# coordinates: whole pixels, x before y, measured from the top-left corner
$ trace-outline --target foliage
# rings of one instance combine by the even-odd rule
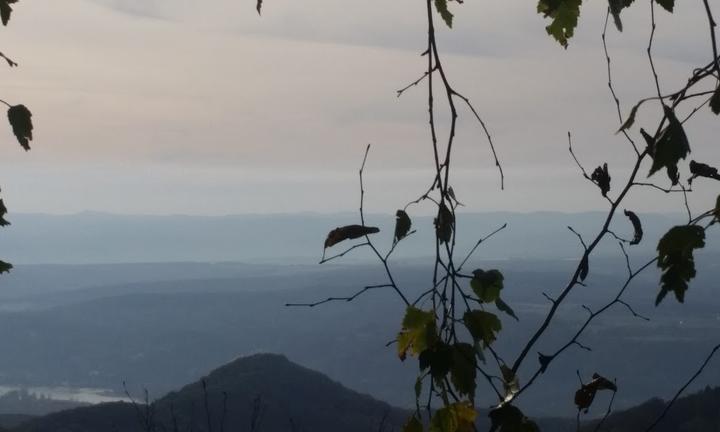
[[[705,231],[701,226],[675,226],[661,238],[657,248],[659,255],[657,264],[663,272],[661,279],[661,290],[656,299],[656,305],[660,303],[669,292],[673,292],[680,303],[684,302],[685,294],[688,288],[688,282],[696,276],[696,271],[693,250],[705,247]]]

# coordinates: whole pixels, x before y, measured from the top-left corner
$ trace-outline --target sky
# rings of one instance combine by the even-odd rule
[[[394,92],[423,74],[426,12],[416,1],[265,0],[262,17],[256,14],[254,0],[36,0],[17,3],[10,25],[4,29],[1,50],[21,64],[17,69],[1,69],[3,84],[0,99],[26,104],[33,112],[36,131],[32,151],[24,153],[8,128],[0,129],[0,183],[6,204],[14,212],[70,213],[92,211],[131,214],[173,214],[218,215],[243,213],[330,212],[354,210],[359,205],[357,172],[366,144],[372,144],[366,172],[367,211],[389,213],[421,194],[433,176],[424,85],[413,89],[398,99]],[[469,97],[488,124],[506,173],[506,187],[503,192],[484,135],[467,111],[461,109],[453,177],[455,191],[470,211],[603,210],[607,205],[594,186],[583,180],[568,152],[566,134],[572,130],[576,154],[589,170],[607,161],[616,187],[626,175],[633,155],[627,143],[614,133],[619,123],[607,87],[606,66],[600,38],[605,12],[602,2],[588,2],[583,8],[580,28],[566,51],[544,33],[545,22],[527,1],[485,0],[450,4],[456,15],[454,29],[441,29],[438,37],[446,68],[457,89]],[[664,91],[680,88],[696,65],[707,63],[712,57],[701,3],[679,2],[674,17],[658,9],[657,62]],[[645,50],[649,29],[648,6],[640,1],[625,16],[625,32],[609,31],[608,40],[616,86],[625,112],[640,98],[654,94]],[[694,159],[720,163],[720,148],[717,144],[718,119],[704,109],[687,127]],[[630,196],[629,207],[643,211],[679,211],[682,197],[645,189]],[[690,198],[697,211],[711,207],[718,185],[707,183]],[[646,107],[638,115],[638,124],[654,130],[659,107]],[[656,176],[666,186],[664,174]]]

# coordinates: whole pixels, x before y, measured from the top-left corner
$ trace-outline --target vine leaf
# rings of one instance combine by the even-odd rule
[[[575,392],[575,403],[579,410],[583,410],[587,413],[598,391],[603,390],[610,390],[614,392],[618,391],[615,383],[600,375],[595,373],[591,382],[587,384],[583,384],[580,389]]]
[[[714,92],[710,100],[709,105],[711,109],[711,110],[714,114],[719,115],[720,113],[720,86],[718,86]]]
[[[576,26],[577,28],[582,0],[539,0],[537,7],[537,12],[543,14],[544,18],[549,18],[553,21],[546,27],[546,32],[550,35],[565,48],[567,48],[569,39],[573,37]]]
[[[448,405],[436,411],[431,419],[429,429],[430,432],[472,432],[474,429],[475,419],[477,414],[471,402],[457,402]]]
[[[419,419],[415,416],[412,416],[404,425],[402,429],[402,432],[423,432],[423,428],[422,424]]]
[[[403,210],[397,210],[396,215],[396,221],[394,239],[395,244],[402,239],[407,236],[411,228],[412,224],[411,220],[407,213]]]
[[[435,0],[435,6],[438,12],[443,20],[449,28],[452,28],[453,17],[454,17],[452,13],[448,10],[447,4],[447,0]]]
[[[598,166],[594,171],[591,176],[591,180],[596,183],[601,190],[602,196],[606,197],[608,192],[610,191],[611,177],[610,178],[607,162],[602,166]]]
[[[477,342],[482,341],[486,348],[496,340],[496,335],[502,328],[501,322],[497,316],[489,312],[478,310],[472,310],[465,313],[463,317],[463,322],[473,338]]]
[[[665,115],[668,120],[668,125],[655,144],[652,166],[648,176],[652,176],[656,172],[662,168],[667,168],[667,174],[674,186],[678,183],[679,177],[677,165],[680,159],[685,159],[690,152],[689,142],[682,125],[670,107],[664,106]]]
[[[657,249],[659,254],[657,265],[663,272],[661,279],[661,290],[657,297],[655,304],[659,305],[668,293],[672,291],[679,302],[683,304],[685,293],[688,288],[688,282],[696,276],[696,271],[693,253],[695,249],[704,248],[705,232],[702,227],[693,225],[687,226],[676,226],[672,228],[660,239]]]
[[[629,218],[633,226],[634,232],[633,240],[630,243],[630,245],[636,245],[640,243],[643,237],[643,230],[641,222],[638,216],[633,212],[628,210],[624,210],[625,216]]]
[[[399,332],[397,340],[398,346],[398,355],[401,360],[405,359],[408,351],[413,355],[417,355],[429,348],[433,346],[437,338],[435,318],[432,311],[423,311],[414,307],[409,306],[406,311],[402,324],[402,330]]]
[[[504,404],[490,411],[488,415],[491,421],[491,425],[490,432],[539,432],[540,430],[536,424],[525,416],[518,408],[510,404]]]
[[[442,202],[438,210],[438,214],[434,221],[438,240],[442,243],[446,243],[450,242],[454,228],[455,222],[454,215],[444,202]]]
[[[476,387],[476,375],[477,361],[475,355],[475,350],[472,345],[465,343],[457,343],[453,346],[452,355],[452,364],[450,370],[451,380],[458,393],[462,396],[466,396],[472,401],[474,398]]]
[[[329,232],[324,244],[325,249],[331,247],[345,240],[359,238],[371,234],[379,232],[379,228],[360,225],[349,225],[336,228]]]
[[[29,142],[33,139],[32,130],[33,132],[32,114],[28,108],[23,105],[16,105],[10,107],[7,114],[14,133],[18,141],[26,151],[30,150]]]
[[[672,13],[674,9],[674,0],[655,0],[657,4],[658,4],[668,11],[668,12]]]
[[[689,165],[690,171],[692,175],[688,180],[688,182],[691,186],[693,180],[698,177],[703,177],[718,180],[720,180],[720,175],[717,168],[711,166],[704,163],[698,162],[692,160]]]

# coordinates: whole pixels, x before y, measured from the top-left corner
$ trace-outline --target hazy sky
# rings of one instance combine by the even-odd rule
[[[7,205],[14,211],[64,213],[91,210],[125,213],[211,214],[348,210],[357,207],[357,169],[366,143],[374,144],[367,166],[368,210],[387,213],[418,195],[431,178],[425,87],[417,87],[398,100],[394,92],[423,73],[424,9],[417,1],[266,0],[262,18],[256,15],[253,0],[36,0],[19,2],[9,27],[3,29],[2,51],[21,63],[20,69],[2,69],[2,99],[28,104],[34,114],[36,136],[31,153],[23,153],[8,128],[2,129],[0,180]],[[456,156],[455,191],[471,210],[578,210],[603,208],[605,204],[593,186],[582,180],[567,151],[566,131],[573,130],[577,154],[589,169],[607,161],[616,186],[627,170],[628,145],[614,133],[618,123],[607,88],[600,34],[604,17],[602,2],[587,2],[579,31],[567,52],[544,34],[544,21],[528,1],[484,0],[451,5],[457,14],[455,28],[440,35],[449,77],[473,100],[490,127],[506,171],[506,191],[501,192],[488,147],[467,111],[462,111]],[[658,10],[658,62],[663,86],[669,91],[681,86],[695,65],[709,61],[711,55],[701,2],[679,2],[675,17]],[[617,85],[625,111],[641,97],[653,94],[645,51],[649,29],[646,2],[638,2],[626,16],[625,34],[612,29],[609,39]],[[695,159],[720,162],[717,138],[720,120],[704,110],[688,129]],[[630,197],[638,210],[677,210],[681,199],[650,191]],[[694,199],[698,210],[714,201],[718,186],[709,183]],[[657,107],[643,110],[638,123],[654,130]]]

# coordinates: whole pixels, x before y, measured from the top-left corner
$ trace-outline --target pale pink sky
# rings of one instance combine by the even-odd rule
[[[388,213],[421,192],[431,176],[424,87],[415,88],[398,101],[394,91],[417,77],[423,71],[424,9],[414,0],[266,0],[262,18],[256,15],[253,0],[37,0],[20,2],[9,26],[3,32],[2,50],[22,64],[17,70],[3,69],[2,99],[26,104],[33,111],[37,134],[31,152],[24,154],[5,127],[0,148],[0,184],[11,211],[64,213],[91,210],[125,213],[211,214],[351,210],[357,206],[356,171],[366,143],[375,144],[368,163],[368,210]],[[448,72],[459,88],[474,101],[492,130],[506,172],[507,190],[502,192],[485,142],[466,111],[458,136],[455,190],[471,210],[582,210],[603,208],[604,202],[592,186],[582,181],[567,152],[566,131],[573,130],[578,155],[590,169],[607,161],[617,185],[626,171],[629,148],[614,132],[617,126],[613,105],[606,88],[605,64],[599,37],[605,12],[600,2],[587,2],[576,38],[566,52],[544,34],[544,21],[527,1],[487,0],[452,5],[457,13],[455,29],[441,33]],[[658,61],[663,85],[670,91],[681,85],[695,65],[709,61],[710,52],[701,3],[679,3],[674,18],[658,10]],[[638,3],[626,16],[626,33],[611,30],[609,38],[617,86],[626,110],[641,97],[653,94],[644,50],[649,32],[646,5]],[[688,127],[694,159],[720,162],[719,119],[704,111]],[[638,210],[678,210],[679,200],[650,192],[631,197]],[[711,184],[693,198],[699,209],[714,200],[718,188]],[[655,107],[641,112],[637,122],[651,128]]]

